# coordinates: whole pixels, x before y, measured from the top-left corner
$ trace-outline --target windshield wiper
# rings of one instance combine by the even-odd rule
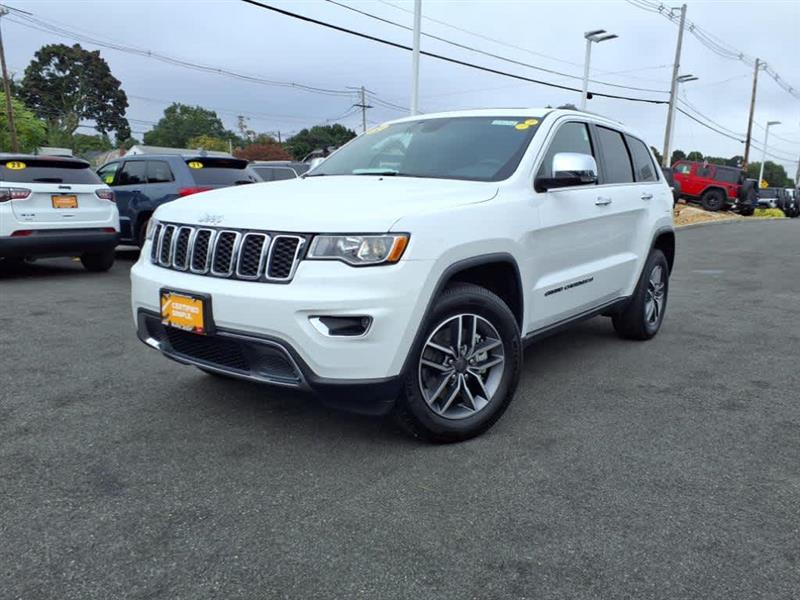
[[[353,175],[362,175],[385,176],[396,176],[401,174],[398,170],[394,169],[368,168],[364,169],[354,169],[352,172]]]

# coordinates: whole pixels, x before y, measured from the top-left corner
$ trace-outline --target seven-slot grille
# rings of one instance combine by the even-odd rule
[[[162,267],[204,275],[256,281],[287,282],[291,280],[306,242],[306,236],[297,235],[187,226],[159,223],[154,230],[150,261]]]

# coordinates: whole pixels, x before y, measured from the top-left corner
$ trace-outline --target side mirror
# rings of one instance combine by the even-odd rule
[[[534,187],[537,192],[543,192],[550,189],[582,185],[596,184],[598,180],[596,160],[589,154],[564,152],[556,154],[553,158],[549,177],[537,177],[534,182]]]

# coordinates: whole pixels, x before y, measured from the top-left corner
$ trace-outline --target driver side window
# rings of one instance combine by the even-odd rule
[[[549,178],[553,176],[551,172],[553,159],[556,154],[563,152],[579,153],[594,156],[591,141],[587,124],[579,122],[569,122],[560,126],[550,144],[541,163],[537,177]]]

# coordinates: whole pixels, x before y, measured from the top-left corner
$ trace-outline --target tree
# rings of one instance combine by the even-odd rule
[[[223,139],[204,134],[189,139],[185,147],[192,149],[202,149],[206,150],[227,152],[229,149],[229,142]]]
[[[45,122],[39,118],[17,98],[12,98],[12,108],[14,115],[14,120],[20,151],[25,152],[32,152],[38,147],[45,144],[47,137],[47,127]],[[4,109],[0,113],[0,151],[11,151],[10,133],[6,113]]]
[[[663,158],[661,154],[654,146],[650,146],[650,148],[654,155],[656,159],[659,166],[662,164],[662,160]]]
[[[711,164],[719,165],[723,166],[727,166],[729,159],[724,158],[722,157],[706,156],[704,160]]]
[[[291,160],[292,156],[286,151],[282,145],[274,142],[267,144],[251,144],[243,148],[238,148],[233,152],[236,157],[251,161],[254,160]]]
[[[182,148],[187,146],[192,138],[205,135],[213,138],[228,139],[232,134],[225,129],[221,121],[215,112],[198,106],[190,106],[178,103],[174,103],[164,110],[164,115],[152,129],[144,134],[144,143],[151,145]]]
[[[237,118],[237,129],[239,130],[240,138],[246,143],[253,143],[255,140],[256,132],[250,129],[248,122],[245,116],[239,115]]]
[[[770,187],[793,187],[792,182],[787,175],[784,167],[771,161],[764,162],[764,173],[763,177],[768,183]],[[748,178],[757,179],[759,174],[761,162],[753,162],[748,165],[746,173]]]
[[[744,162],[743,156],[739,155],[735,155],[727,160],[727,166],[741,168]]]
[[[72,149],[74,154],[80,156],[85,156],[87,152],[98,151],[110,151],[113,147],[111,141],[107,135],[97,135],[75,134],[72,140]]]
[[[112,130],[124,139],[130,135],[130,128],[125,116],[128,101],[119,81],[113,76],[107,63],[100,55],[99,51],[87,51],[77,44],[71,46],[55,44],[41,47],[26,69],[19,91],[20,97],[35,114],[46,121],[48,142],[53,145],[71,145],[71,138],[82,120],[93,120],[97,130],[104,134]]]
[[[702,161],[705,159],[704,158],[703,154],[699,151],[691,151],[686,157],[687,160],[692,161]]]
[[[679,161],[684,160],[687,158],[685,153],[683,151],[679,150],[675,149],[677,150],[674,150],[671,156],[671,163],[669,164],[673,164]]]
[[[355,132],[339,124],[332,125],[318,125],[308,129],[304,129],[294,136],[288,139],[286,143],[287,149],[295,159],[301,160],[303,158],[313,150],[330,146],[340,146],[356,136]]]

